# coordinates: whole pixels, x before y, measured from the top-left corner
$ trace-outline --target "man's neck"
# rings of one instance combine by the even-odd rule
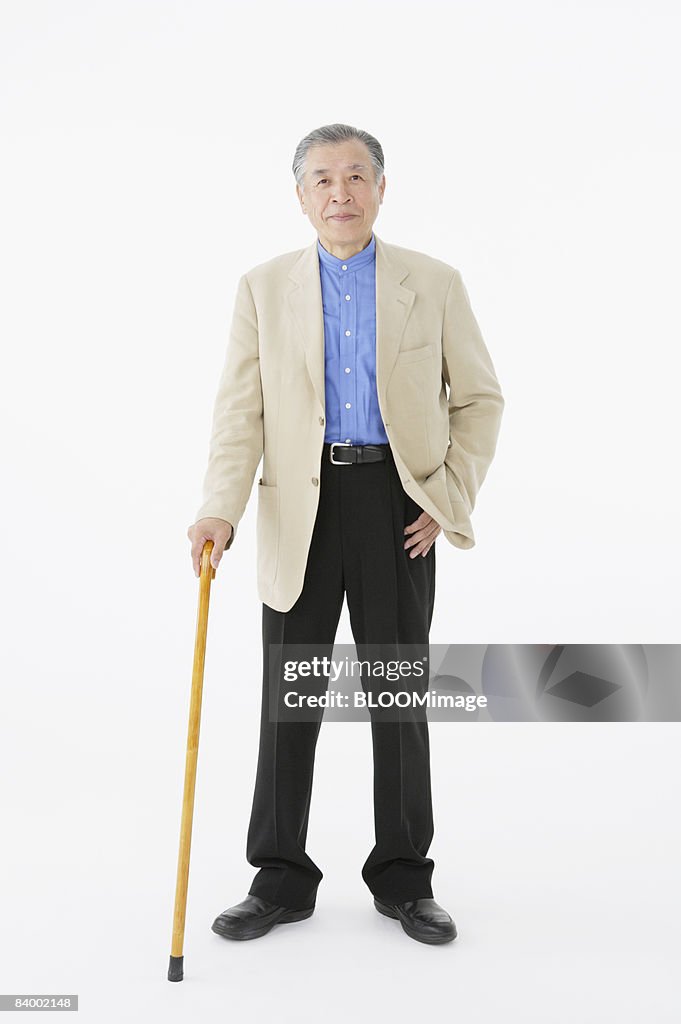
[[[318,235],[318,239],[323,248],[332,255],[342,260],[347,260],[365,249],[371,243],[372,235],[372,231],[370,231],[368,236],[364,240],[349,242],[344,245],[335,244],[329,241],[328,243]]]

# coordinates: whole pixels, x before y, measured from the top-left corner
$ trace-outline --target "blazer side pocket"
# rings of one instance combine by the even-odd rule
[[[279,487],[272,485],[266,485],[259,481],[257,492],[258,496],[257,521],[256,526],[257,558],[257,571],[259,579],[266,585],[270,585],[274,582],[278,565],[279,533]]]

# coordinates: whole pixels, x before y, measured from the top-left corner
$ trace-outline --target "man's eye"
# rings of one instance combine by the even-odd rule
[[[328,179],[319,179],[317,182],[318,185],[321,184],[328,182]],[[356,178],[360,180],[362,180],[361,176],[358,174],[356,174],[351,176],[352,178]]]

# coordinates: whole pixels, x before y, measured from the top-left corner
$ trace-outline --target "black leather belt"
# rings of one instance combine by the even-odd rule
[[[343,442],[324,443],[324,450],[333,464],[344,465],[368,463],[387,460],[389,445],[370,444],[362,445],[354,445]]]

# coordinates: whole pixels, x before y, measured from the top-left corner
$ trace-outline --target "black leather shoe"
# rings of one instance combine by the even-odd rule
[[[226,910],[216,918],[212,926],[212,930],[223,937],[239,940],[253,939],[265,935],[276,924],[298,921],[308,918],[314,913],[314,907],[301,910],[294,910],[271,903],[259,897],[249,894],[244,901]]]
[[[430,944],[444,943],[455,939],[457,935],[456,926],[450,915],[431,898],[421,898],[398,904],[386,904],[374,897],[374,904],[378,912],[388,917],[400,920],[403,930],[415,940]]]

